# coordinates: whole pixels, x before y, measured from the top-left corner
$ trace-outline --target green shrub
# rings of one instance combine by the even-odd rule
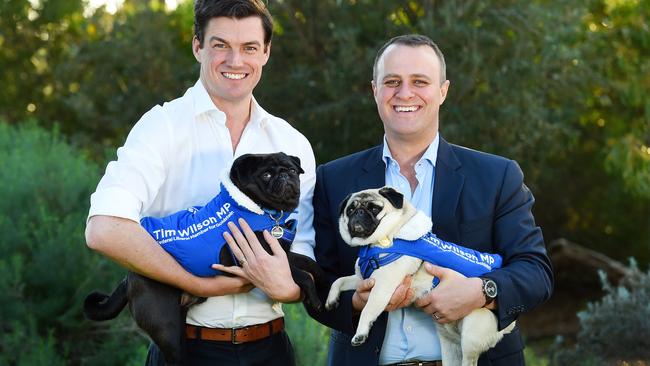
[[[563,339],[558,340],[552,355],[552,365],[579,365],[589,366],[617,364],[621,362],[632,362],[641,360],[650,361],[650,269],[645,274],[639,270],[635,261],[631,259],[630,268],[634,273],[617,286],[612,286],[603,272],[599,272],[605,296],[601,300],[587,305],[587,309],[578,313],[581,328],[578,334],[576,346],[563,349]]]
[[[298,366],[326,365],[329,340],[329,329],[312,319],[306,312],[302,304],[289,304],[283,306],[288,333],[294,349]]]
[[[136,346],[144,340],[123,320],[98,325],[83,319],[81,305],[86,294],[96,287],[111,288],[125,272],[85,247],[84,229],[90,196],[99,177],[99,167],[87,159],[82,152],[66,143],[57,131],[50,132],[38,127],[34,121],[14,127],[0,122],[0,222],[0,312],[4,320],[0,326],[0,364],[37,365],[79,364],[91,359],[93,364],[125,364],[136,353]],[[111,355],[102,362],[93,358],[100,354]]]

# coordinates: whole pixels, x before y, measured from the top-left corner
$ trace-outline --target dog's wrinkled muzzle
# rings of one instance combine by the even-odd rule
[[[362,208],[358,208],[349,216],[348,227],[348,231],[352,237],[359,237],[364,238],[370,236],[374,231],[378,225],[379,221],[366,210]]]

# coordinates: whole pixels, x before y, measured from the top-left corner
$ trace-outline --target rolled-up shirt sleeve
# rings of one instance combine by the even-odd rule
[[[96,190],[91,196],[91,203],[88,218],[98,215],[106,215],[124,218],[139,222],[142,212],[152,203],[165,180],[165,167],[166,155],[170,145],[170,130],[164,114],[159,105],[148,112],[138,121],[129,134],[124,145],[117,150],[117,160],[110,162],[107,166],[106,171],[99,183]]]

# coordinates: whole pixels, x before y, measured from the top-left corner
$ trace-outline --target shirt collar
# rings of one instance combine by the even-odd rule
[[[195,84],[192,90],[192,96],[194,103],[194,113],[195,117],[207,112],[213,110],[219,111],[211,99],[200,78]]]
[[[207,112],[214,111],[218,112],[221,117],[220,119],[225,123],[225,115],[213,102],[200,78],[195,84],[192,91],[192,94],[194,102],[194,113],[195,117]],[[250,122],[253,124],[260,124],[263,128],[270,118],[270,114],[263,109],[257,102],[253,95],[252,100]]]
[[[423,155],[419,161],[428,160],[434,168],[436,165],[437,157],[440,138],[440,134],[438,133],[433,141],[425,151]],[[386,136],[384,134],[383,143],[383,149],[382,156],[384,163],[388,166],[389,162],[394,160],[391,153],[387,143]]]

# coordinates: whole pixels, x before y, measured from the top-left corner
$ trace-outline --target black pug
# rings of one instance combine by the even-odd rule
[[[281,221],[298,206],[300,193],[299,174],[304,173],[300,166],[299,158],[281,153],[243,155],[234,161],[228,176],[224,177],[220,194],[203,207],[196,207],[162,218],[144,218],[141,223],[149,233],[189,271],[201,276],[233,275],[211,269],[211,264],[220,263],[226,266],[239,265],[221,236],[222,230],[218,230],[217,226],[226,227],[226,223],[239,215],[245,217],[267,252],[272,253],[262,234],[263,228],[271,231],[287,253],[293,279],[300,288],[303,295],[305,305],[317,310],[322,307],[315,288],[328,286],[322,269],[311,258],[289,251],[292,238],[290,234],[295,228],[295,220]],[[139,327],[147,333],[160,349],[168,365],[182,364],[185,333],[185,319],[188,307],[206,300],[185,293],[178,289],[129,271],[127,275],[110,296],[94,291],[84,301],[84,314],[89,319],[98,321],[114,319],[128,303],[130,312]],[[176,253],[173,247],[187,245],[201,239],[214,249],[209,253],[200,250],[205,245]],[[217,239],[222,241],[220,249],[214,243]],[[184,224],[184,229],[179,228],[179,223]],[[171,230],[170,225],[177,227]]]

